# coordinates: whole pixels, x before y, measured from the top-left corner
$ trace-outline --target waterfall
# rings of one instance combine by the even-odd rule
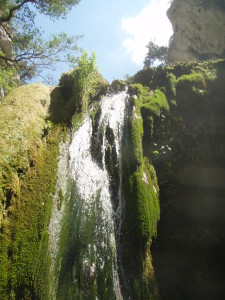
[[[118,263],[117,238],[119,227],[121,210],[122,206],[120,194],[121,177],[120,166],[120,153],[127,96],[126,90],[116,95],[107,96],[102,99],[99,104],[99,108],[94,118],[89,117],[91,114],[85,116],[83,123],[73,136],[69,151],[70,157],[70,167],[73,181],[72,187],[70,211],[71,215],[70,228],[68,229],[70,237],[70,245],[67,253],[67,257],[62,264],[62,270],[69,270],[72,277],[71,283],[69,287],[64,275],[61,270],[59,286],[59,299],[63,298],[64,289],[68,289],[67,296],[72,294],[75,299],[81,296],[85,299],[122,299],[118,270]]]

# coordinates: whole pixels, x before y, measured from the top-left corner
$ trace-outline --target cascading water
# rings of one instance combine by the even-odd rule
[[[70,244],[65,252],[59,280],[58,295],[58,299],[65,299],[65,296],[72,299],[118,299],[122,299],[119,280],[118,267],[117,237],[119,228],[121,207],[120,186],[121,182],[120,173],[120,150],[125,112],[127,94],[125,91],[118,94],[105,97],[101,100],[98,112],[93,121],[88,114],[85,118],[83,124],[74,134],[70,148],[70,166],[73,180],[72,187],[70,210],[70,220],[68,230],[70,237]]]

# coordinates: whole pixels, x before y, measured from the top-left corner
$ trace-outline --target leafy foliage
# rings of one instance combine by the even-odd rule
[[[10,1],[6,0],[0,3],[1,12],[0,21],[0,29],[8,39],[12,41],[13,49],[13,53],[2,55],[4,54],[0,53],[0,68],[5,69],[13,67],[19,71],[22,80],[25,80],[37,75],[42,77],[41,72],[47,69],[53,69],[56,62],[67,62],[73,64],[77,61],[76,60],[74,53],[79,50],[77,43],[80,37],[81,36],[69,36],[64,33],[60,33],[55,35],[50,36],[48,40],[43,39],[43,33],[40,28],[36,26],[35,22],[36,12],[49,16],[52,19],[65,18],[66,14],[70,11],[73,6],[78,4],[80,0],[68,0],[64,1],[54,0],[47,0],[43,1],[39,0],[18,0]]]
[[[92,55],[89,59],[87,51],[83,51],[83,55],[81,55],[78,59],[78,68],[75,70],[74,75],[74,82],[76,91],[76,95],[78,107],[77,107],[79,111],[85,111],[87,108],[88,104],[88,100],[86,96],[89,94],[88,88],[90,85],[90,80],[93,74],[93,72],[97,70],[96,61],[96,54],[92,52]]]
[[[92,96],[95,96],[97,91],[95,89],[94,83],[98,81],[99,74],[97,72],[96,58],[96,54],[92,53],[91,57],[88,57],[88,53],[84,50],[83,53],[77,60],[77,67],[73,70],[63,74],[60,80],[60,86],[64,87],[66,91],[69,95],[68,94],[69,99],[68,104],[72,110],[79,112],[84,112],[87,108]],[[99,85],[98,83],[96,89]]]
[[[6,10],[0,20],[4,22],[8,22],[14,15],[15,11],[16,12],[25,6],[30,3],[31,4],[36,8],[36,10],[43,14],[47,15],[54,18],[65,17],[67,13],[71,10],[73,6],[78,4],[80,0],[66,0],[62,2],[63,1],[57,0],[43,0],[45,1],[39,0],[3,0],[1,4],[0,5],[0,9],[2,9]]]
[[[15,69],[16,68],[2,68],[0,67],[1,72],[0,73],[0,88],[3,87],[4,87],[4,92],[8,93],[9,92],[15,87],[16,87],[15,77],[17,73]],[[1,50],[0,52],[0,56],[4,56],[4,54]]]
[[[144,63],[144,67],[149,67],[153,65],[155,61],[160,61],[161,63],[161,64],[165,65],[167,62],[168,51],[168,47],[164,46],[159,46],[154,43],[151,41],[150,41],[147,46],[148,52],[145,58]]]

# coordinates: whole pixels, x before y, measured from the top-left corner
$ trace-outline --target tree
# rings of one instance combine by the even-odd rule
[[[153,65],[155,61],[160,61],[162,65],[165,65],[167,63],[168,51],[168,47],[164,46],[159,46],[154,43],[151,41],[150,41],[147,46],[148,51],[145,58],[144,63],[144,67],[150,67]]]
[[[6,72],[7,69],[13,69],[17,71],[23,80],[29,79],[34,76],[41,75],[42,70],[53,69],[56,62],[64,62],[75,63],[76,59],[74,55],[75,51],[78,51],[77,41],[79,40],[80,36],[69,36],[64,33],[60,33],[56,35],[51,35],[47,41],[43,37],[43,32],[35,25],[35,17],[37,12],[48,16],[52,19],[65,18],[67,14],[72,8],[74,6],[78,4],[80,0],[5,0],[1,0],[0,7],[0,30],[8,39],[12,41],[12,53],[4,53],[4,51],[0,51],[0,69],[1,73]]]

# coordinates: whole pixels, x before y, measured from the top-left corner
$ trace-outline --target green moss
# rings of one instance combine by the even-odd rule
[[[129,109],[130,115],[127,122],[126,143],[123,148],[122,154],[123,168],[123,178],[124,198],[125,204],[122,234],[124,241],[124,246],[130,251],[126,251],[123,257],[124,261],[124,267],[130,282],[130,286],[132,291],[132,297],[135,299],[158,299],[158,295],[154,275],[154,271],[152,267],[151,258],[149,250],[152,237],[157,235],[157,224],[160,215],[159,198],[158,200],[159,192],[156,175],[154,168],[143,154],[143,133],[144,135],[143,121],[141,113],[142,107],[149,104],[151,98],[152,104],[148,109],[153,116],[156,109],[168,109],[168,105],[164,94],[160,91],[156,92],[156,97],[153,96],[148,87],[143,87],[141,84],[129,85],[130,101]]]
[[[157,247],[152,248],[154,266],[157,270],[158,280],[162,299],[168,297],[172,299],[182,298],[187,292],[187,286],[192,286],[193,290],[188,289],[190,298],[196,297],[196,290],[204,299],[205,283],[210,279],[216,286],[212,293],[218,293],[223,288],[222,284],[217,285],[223,277],[223,267],[216,265],[216,252],[220,255],[224,244],[224,232],[221,226],[224,222],[223,216],[219,212],[224,207],[223,196],[221,190],[224,185],[220,167],[224,165],[224,137],[224,108],[225,91],[224,87],[225,61],[193,62],[185,63],[166,67],[165,69],[139,72],[137,78],[146,82],[150,88],[154,87],[164,93],[168,101],[169,109],[167,105],[162,105],[162,111],[160,105],[151,100],[142,104],[141,110],[144,130],[143,143],[143,152],[153,164],[156,170],[160,189],[161,216],[160,227],[160,234],[157,238]],[[132,188],[131,194],[125,198],[128,207],[132,199],[141,216],[138,220],[139,227],[132,226],[135,219],[128,219],[131,230],[145,236],[150,234],[148,223],[147,204],[136,198],[140,204],[136,203],[130,195],[140,187],[140,199],[145,195],[145,184],[142,179],[143,166],[139,166],[135,172],[129,175],[131,186],[124,180],[127,187],[125,194]],[[149,294],[144,282],[151,269],[151,264],[149,262],[141,284],[138,278],[135,282],[135,288],[141,296],[141,289],[146,291],[147,299]],[[179,279],[168,283],[168,273],[164,273],[165,269],[173,271]],[[182,266],[174,261],[174,249],[182,261]],[[143,267],[148,260],[148,253],[144,251]],[[215,231],[207,237],[207,235],[213,227]],[[138,244],[137,239],[133,239],[133,245]],[[132,217],[133,208],[127,213]],[[212,245],[215,256],[211,257]],[[136,247],[135,254],[141,256]],[[181,283],[180,287],[178,291],[176,286]],[[213,206],[214,210],[206,209]],[[219,188],[217,182],[222,182]],[[150,78],[143,78],[149,74]],[[142,299],[140,295],[135,298]],[[132,264],[138,265],[137,261]],[[204,249],[201,247],[204,242]]]
[[[48,114],[48,110],[50,103],[50,94],[51,88],[38,84],[23,86],[15,90],[8,96],[3,101],[0,106],[0,129],[1,133],[0,140],[0,162],[11,163],[14,159],[15,169],[27,169],[29,164],[27,153],[34,141],[42,135],[45,123],[45,119]]]
[[[142,84],[136,83],[138,84],[130,84],[128,88],[128,92],[130,96],[131,96],[135,95],[139,97],[139,96],[144,97],[149,95],[149,88],[142,85]]]
[[[48,227],[51,211],[52,196],[55,192],[55,184],[59,143],[61,139],[65,139],[65,125],[70,124],[72,114],[76,112],[72,120],[77,128],[82,122],[85,113],[94,100],[99,99],[109,85],[99,74],[95,72],[84,86],[78,88],[79,83],[74,83],[74,75],[69,83],[73,86],[66,91],[66,87],[48,88],[38,84],[19,88],[3,101],[0,112],[0,128],[2,132],[0,139],[0,227],[0,294],[3,299],[49,299],[50,282],[54,282],[50,273],[51,260],[49,252],[49,244]],[[86,232],[88,236],[84,238],[89,241],[92,236],[92,230],[88,224]],[[105,286],[105,274],[98,281],[99,290],[101,285]],[[60,246],[60,259],[65,248],[65,238],[61,237],[64,246]],[[60,190],[58,208],[60,209],[64,198]],[[99,105],[97,103],[92,111],[94,121]],[[92,295],[96,293],[96,282],[94,278]],[[112,261],[107,264],[112,269]],[[85,277],[83,281],[85,295]],[[82,94],[82,99],[75,98]],[[58,267],[62,261],[57,261]],[[108,280],[112,280],[109,275]],[[107,273],[108,269],[103,271]],[[71,93],[75,93],[73,97]]]
[[[98,105],[93,101],[98,101],[103,94],[105,93],[109,86],[109,83],[96,71],[91,72],[85,80],[80,83],[79,77],[80,75],[80,69],[78,68],[63,74],[60,80],[61,92],[67,100],[66,99],[65,112],[65,116],[72,120],[72,124],[75,130],[79,128],[83,121],[84,115],[89,109],[93,104],[95,108],[92,107],[90,110],[93,117],[96,112]],[[61,115],[57,113],[56,116]]]
[[[133,101],[133,103],[130,103],[130,108],[132,111],[128,121],[128,141],[127,154],[127,158],[128,156],[131,163],[130,167],[131,166],[132,170],[137,168],[136,167],[136,166],[141,164],[142,162],[143,157],[142,148],[143,125],[142,116],[141,118],[140,109],[140,101],[138,98]]]
[[[111,299],[115,299],[115,296],[113,288],[113,281],[112,270],[115,262],[112,259],[113,255],[112,254],[113,249],[110,246],[106,248],[102,245],[107,242],[107,236],[101,233],[105,231],[101,222],[102,212],[99,196],[96,197],[96,201],[89,207],[88,218],[86,211],[81,209],[83,200],[80,197],[75,185],[73,183],[68,204],[66,208],[65,218],[62,225],[61,238],[61,248],[62,260],[59,262],[61,266],[57,295],[57,299],[71,299],[75,297],[77,299],[93,299],[99,294],[103,300]],[[96,270],[91,276],[83,266],[87,264],[90,266],[95,265]],[[96,256],[96,252],[101,254],[104,263]],[[96,230],[96,226],[98,226],[98,230]],[[95,242],[93,245],[93,239]]]
[[[84,114],[81,112],[79,113],[77,113],[73,115],[72,120],[72,124],[75,131],[78,129],[79,129],[79,128],[83,123],[84,118]]]
[[[130,109],[132,113],[129,118],[128,125],[128,142],[123,151],[124,151],[123,157],[125,158],[125,174],[128,174],[129,180],[127,183],[127,190],[132,200],[129,205],[133,215],[136,220],[133,224],[138,224],[136,229],[137,231],[136,235],[144,239],[149,240],[157,232],[156,227],[159,216],[159,212],[158,195],[157,181],[153,166],[150,165],[146,158],[144,160],[142,147],[143,139],[143,120],[141,115],[141,111],[144,107],[148,112],[149,117],[160,114],[161,111],[168,111],[169,107],[165,96],[161,91],[157,90],[155,91],[154,95],[150,94],[148,87],[144,87],[140,84],[130,86],[130,94],[138,94],[138,98],[131,98],[131,105]],[[154,190],[153,185],[157,185],[155,187],[156,191]]]
[[[157,184],[156,175],[153,166],[149,163],[147,159],[145,158],[142,165],[136,171],[130,178],[130,185],[132,198],[134,206],[132,210],[134,211],[137,216],[137,221],[135,222],[137,225],[136,233],[138,238],[149,240],[157,234],[157,223],[159,219],[160,211],[158,197],[158,188]]]
[[[168,113],[169,111],[169,106],[165,95],[162,91],[158,90],[155,90],[154,93],[147,98],[143,100],[142,110],[149,110],[149,115],[153,115],[160,116],[161,113]]]
[[[22,87],[13,91],[1,104],[1,113],[0,127],[3,134],[0,139],[1,148],[0,157],[0,195],[1,199],[0,258],[0,294],[3,299],[27,299],[31,298],[48,299],[50,269],[49,240],[47,229],[51,212],[52,195],[55,191],[55,182],[59,142],[62,136],[63,125],[56,126],[53,122],[57,123],[64,118],[57,120],[54,115],[57,111],[51,110],[48,116],[51,100],[50,93],[52,89],[44,86],[35,84]]]
[[[122,234],[124,247],[126,247],[125,253],[123,259],[123,264],[130,282],[130,286],[132,293],[132,298],[137,299],[157,299],[159,298],[156,284],[150,251],[151,238],[157,235],[157,223],[160,217],[159,196],[159,192],[156,175],[154,168],[150,163],[148,159],[144,158],[141,165],[132,173],[129,173],[130,167],[125,164],[122,172],[126,172],[126,176],[123,180],[124,186],[125,207]]]
[[[80,69],[76,67],[76,69],[64,74],[60,80],[60,84],[64,90],[65,95],[68,99],[67,110],[73,110],[73,112],[79,113],[86,112],[90,103],[95,100],[98,100],[106,91],[109,85],[109,83],[96,71],[91,72],[81,83],[80,76]]]
[[[176,96],[176,87],[177,81],[175,75],[171,73],[168,73],[167,76],[168,84],[166,86],[166,95],[167,99],[171,102],[172,100],[173,102]]]
[[[177,82],[177,86],[183,88],[189,88],[195,86],[193,87],[205,89],[206,88],[206,84],[205,79],[203,75],[204,74],[198,73],[194,73],[189,75],[184,75],[178,78]]]
[[[14,291],[16,295],[23,297],[29,292],[39,298],[48,299],[48,282],[50,266],[50,259],[48,251],[48,238],[47,227],[49,222],[51,210],[51,203],[52,199],[50,195],[54,192],[55,177],[57,165],[58,145],[61,134],[61,129],[56,127],[47,138],[46,142],[36,149],[34,160],[34,166],[29,169],[24,176],[23,180],[20,184],[20,194],[14,192],[8,213],[6,219],[7,223],[3,226],[1,236],[1,245],[5,245],[1,247],[0,256],[0,272],[3,276],[0,277],[0,293],[5,296]]]
[[[127,87],[127,82],[125,80],[121,80],[117,79],[115,80],[111,83],[111,87],[113,91],[117,93],[122,91],[125,90],[126,85]]]

